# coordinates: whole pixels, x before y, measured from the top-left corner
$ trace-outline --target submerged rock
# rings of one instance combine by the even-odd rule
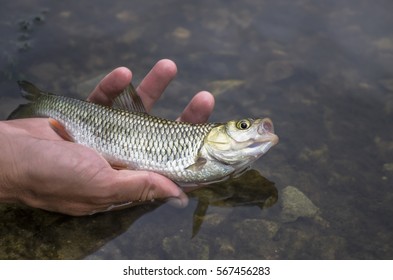
[[[275,222],[264,219],[247,219],[235,225],[236,232],[238,236],[242,236],[246,240],[258,240],[262,238],[265,240],[271,240],[276,234],[279,229],[279,224],[275,223]]]
[[[220,259],[232,259],[236,252],[235,245],[227,238],[218,237],[215,241],[218,247],[218,251],[216,256],[215,257],[215,258]]]
[[[278,223],[266,219],[254,218],[246,219],[234,225],[234,241],[236,252],[236,257],[242,259],[278,259],[278,244],[274,241],[275,235],[279,232],[280,226]]]
[[[166,259],[209,259],[209,252],[210,254],[209,244],[202,239],[196,238],[190,240],[189,237],[181,234],[170,236],[164,238],[162,244],[162,248],[166,255]]]
[[[282,192],[282,205],[281,220],[284,222],[291,222],[296,221],[299,217],[303,217],[314,218],[318,216],[319,212],[319,208],[303,193],[295,187],[291,186],[287,186]]]
[[[191,31],[189,29],[182,27],[177,27],[172,33],[172,35],[174,38],[182,40],[189,39],[191,35]]]
[[[273,61],[269,63],[268,63],[265,70],[265,78],[266,82],[268,82],[272,83],[286,79],[294,75],[294,68],[291,61]]]
[[[245,81],[243,80],[231,79],[233,80],[219,80],[213,81],[209,83],[210,90],[215,97],[217,97],[223,93],[232,90],[234,90],[241,86],[245,84]]]

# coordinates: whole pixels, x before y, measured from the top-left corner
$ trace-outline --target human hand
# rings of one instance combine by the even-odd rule
[[[156,173],[146,171],[116,170],[109,165],[106,160],[93,150],[74,143],[65,141],[50,128],[47,118],[36,118],[0,122],[0,149],[1,153],[0,162],[0,202],[19,202],[37,208],[78,216],[127,207],[158,199],[168,199],[173,203],[181,207],[186,205],[188,201],[187,197],[176,184],[167,178]],[[152,69],[143,80],[137,89],[148,112],[177,73],[176,65],[171,60],[161,60]],[[129,83],[132,77],[131,71],[124,67],[120,67],[108,74],[98,85],[87,99],[92,102],[109,105],[112,99],[120,93]],[[211,94],[207,92],[200,92],[192,99],[179,118],[179,120],[197,123],[206,121],[213,110],[214,100]]]

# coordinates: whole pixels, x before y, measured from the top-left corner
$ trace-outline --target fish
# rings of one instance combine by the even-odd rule
[[[48,118],[49,124],[62,138],[93,149],[104,157],[113,168],[118,169],[143,170],[156,172],[170,179],[183,187],[204,185],[225,180],[229,178],[239,176],[251,167],[252,163],[262,156],[272,147],[278,143],[278,137],[275,133],[272,121],[268,118],[247,118],[219,123],[208,123],[196,124],[169,120],[151,115],[147,113],[140,97],[131,83],[126,88],[119,96],[112,100],[113,106],[106,106],[86,101],[42,91],[28,81],[18,81],[22,96],[30,102],[20,105],[9,115],[8,120],[23,118],[40,117]]]

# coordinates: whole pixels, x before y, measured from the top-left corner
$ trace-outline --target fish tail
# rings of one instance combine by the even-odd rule
[[[20,88],[22,96],[28,100],[31,101],[35,101],[41,96],[46,93],[43,92],[34,85],[31,83],[27,81],[19,81],[17,82]]]
[[[49,94],[42,91],[35,86],[31,83],[26,81],[18,81],[18,84],[20,88],[22,96],[31,102],[29,103],[20,105],[8,116],[7,120],[17,119],[21,118],[25,118],[34,117],[35,115],[35,111],[34,104],[41,96]]]

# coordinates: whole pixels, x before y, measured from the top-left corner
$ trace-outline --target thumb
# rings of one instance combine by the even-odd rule
[[[110,190],[112,195],[108,196],[111,200],[108,208],[103,211],[106,211],[134,206],[140,204],[152,202],[158,200],[169,202],[173,206],[181,208],[187,206],[188,202],[188,199],[184,192],[171,180],[159,174],[153,172],[145,171],[119,170],[112,170],[117,173],[117,174],[111,178],[111,183]]]

